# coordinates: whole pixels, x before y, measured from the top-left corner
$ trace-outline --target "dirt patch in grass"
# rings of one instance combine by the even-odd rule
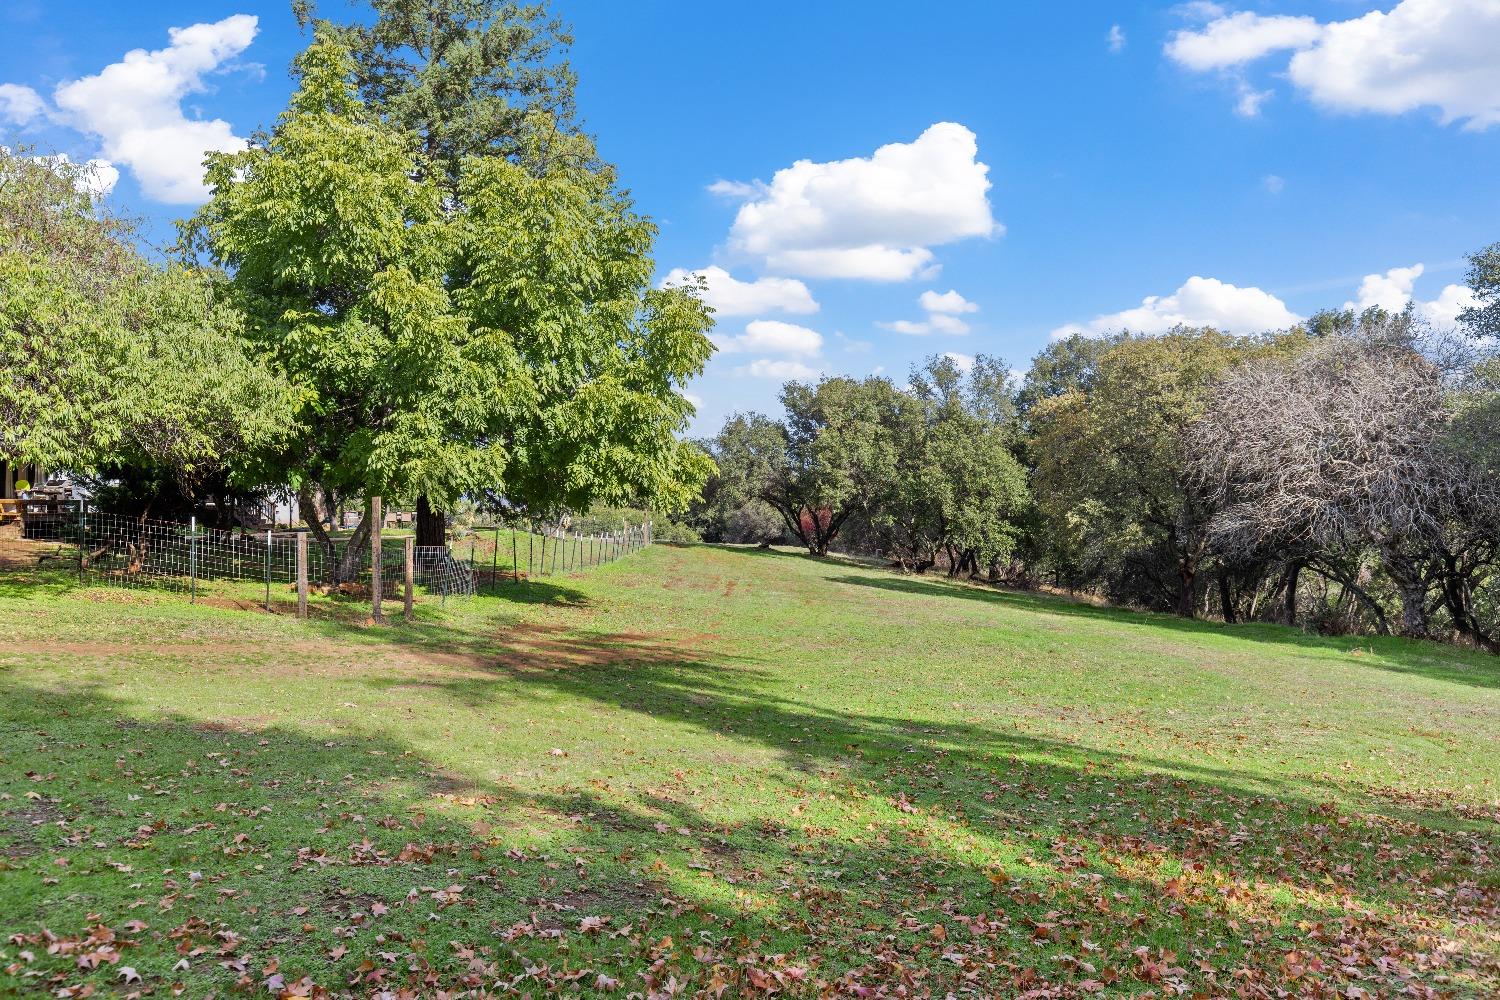
[[[45,849],[40,835],[42,827],[55,824],[64,817],[55,805],[44,800],[26,800],[26,804],[0,814],[0,842],[4,848],[3,852],[6,857],[13,860],[31,857]]]

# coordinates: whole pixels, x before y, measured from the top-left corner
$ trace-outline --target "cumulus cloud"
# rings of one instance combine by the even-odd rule
[[[46,106],[44,101],[36,91],[29,87],[21,85],[7,83],[0,85],[0,119],[16,125],[25,125],[43,114]]]
[[[1288,328],[1301,321],[1301,317],[1294,313],[1277,297],[1256,287],[1241,287],[1215,279],[1193,276],[1169,296],[1147,296],[1138,307],[1099,316],[1083,324],[1067,324],[1052,331],[1053,340],[1071,335],[1102,336],[1123,330],[1146,334],[1164,333],[1177,326],[1210,326],[1228,333],[1246,334]]]
[[[1313,17],[1283,16],[1264,16],[1246,11],[1216,18],[1200,29],[1178,31],[1167,42],[1165,50],[1169,57],[1184,67],[1197,71],[1231,68],[1259,59],[1275,51],[1301,48],[1317,41],[1322,35],[1322,27]]]
[[[804,283],[796,278],[764,277],[749,282],[738,280],[722,267],[712,266],[694,271],[678,268],[671,270],[661,282],[662,286],[691,284],[700,275],[706,283],[705,300],[720,317],[751,315],[778,311],[796,314],[817,313],[819,306]]]
[[[808,380],[815,379],[819,373],[814,369],[802,362],[794,360],[779,360],[757,359],[744,366],[735,369],[736,374],[745,375],[752,377],[773,379],[781,381],[794,380]]]
[[[761,259],[771,271],[807,277],[898,281],[935,273],[937,267],[930,247],[1000,232],[988,202],[988,166],[978,161],[976,135],[962,125],[944,122],[932,125],[912,142],[883,145],[870,156],[827,162],[800,160],[783,169],[739,208],[729,236],[732,249]],[[735,189],[721,181],[712,188],[727,195]]]
[[[969,325],[958,317],[962,314],[977,312],[979,307],[954,290],[942,294],[928,289],[918,299],[919,304],[927,313],[926,318],[920,321],[902,320],[880,323],[881,328],[908,335],[920,336],[935,333],[964,334],[970,331]]]
[[[1400,114],[1426,107],[1436,108],[1442,123],[1462,122],[1467,129],[1481,130],[1500,122],[1500,59],[1495,58],[1495,38],[1500,37],[1500,3],[1495,0],[1403,0],[1388,11],[1374,10],[1349,20],[1320,23],[1308,17],[1262,16],[1247,11],[1218,16],[1202,27],[1176,32],[1165,46],[1167,56],[1191,71],[1241,71],[1246,65],[1276,52],[1292,51],[1285,77],[1316,104],[1334,111]],[[1246,93],[1259,94],[1240,80],[1241,104]]]
[[[815,357],[821,352],[824,340],[818,332],[799,325],[773,320],[756,320],[747,324],[742,334],[730,336],[717,335],[712,338],[719,350],[725,353],[763,353]]]
[[[56,120],[97,138],[107,161],[128,167],[148,198],[175,204],[194,204],[205,199],[202,163],[206,151],[237,151],[247,145],[224,120],[189,119],[181,107],[186,96],[206,90],[204,79],[247,48],[257,32],[257,17],[237,14],[217,22],[169,29],[170,46],[154,51],[135,49],[97,74],[59,85],[53,95]],[[11,84],[0,99],[0,106],[9,117],[19,108],[42,113],[28,101],[36,92]]]
[[[1108,48],[1113,53],[1118,53],[1122,51],[1126,45],[1127,41],[1126,34],[1119,24],[1113,24],[1106,37]]]
[[[968,300],[955,290],[950,290],[942,294],[931,290],[925,291],[919,297],[919,304],[929,312],[949,314],[958,314],[978,312],[978,305]]]
[[[1426,270],[1422,262],[1406,267],[1394,267],[1384,272],[1364,276],[1353,300],[1344,302],[1344,308],[1360,312],[1372,307],[1378,307],[1390,312],[1401,312],[1410,301],[1418,315],[1439,326],[1449,326],[1457,322],[1458,315],[1463,309],[1477,304],[1477,298],[1471,289],[1461,284],[1447,284],[1435,299],[1426,301],[1417,299],[1414,294],[1415,283]]]

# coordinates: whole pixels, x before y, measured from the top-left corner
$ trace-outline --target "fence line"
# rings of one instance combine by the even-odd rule
[[[494,594],[507,584],[583,571],[615,561],[652,544],[652,524],[648,521],[615,532],[594,534],[575,534],[564,531],[539,533],[496,525],[478,526],[451,543],[453,554],[474,572],[477,586]]]
[[[245,532],[205,528],[198,525],[90,511],[82,501],[77,511],[27,515],[23,535],[30,540],[55,542],[75,548],[79,576],[109,585],[158,587],[190,594],[195,599],[207,582],[261,584],[267,608],[272,604],[272,587],[297,585],[297,532]],[[613,562],[652,543],[652,527],[649,521],[616,532],[580,535],[564,531],[537,533],[495,525],[474,528],[447,546],[416,546],[413,550],[414,584],[443,598],[472,596],[483,586],[494,594],[505,584],[575,572]],[[330,571],[348,555],[348,539],[336,539],[331,559],[320,545],[307,545],[307,578],[316,585],[333,577]],[[406,538],[388,537],[381,549],[382,580],[402,580]],[[361,546],[354,578],[341,584],[367,586],[371,578],[369,546]]]

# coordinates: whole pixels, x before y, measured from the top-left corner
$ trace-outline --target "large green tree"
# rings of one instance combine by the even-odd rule
[[[564,23],[550,15],[545,4],[520,4],[503,0],[369,0],[373,17],[341,22],[317,17],[313,0],[299,0],[293,5],[299,20],[346,47],[353,61],[353,81],[364,102],[384,121],[416,137],[416,170],[439,186],[448,211],[462,212],[472,189],[464,180],[472,158],[501,159],[540,177],[550,172],[556,154],[569,157],[574,171],[589,170],[612,175],[574,124],[574,75],[564,56],[572,40]],[[423,545],[439,545],[445,542],[445,519],[440,505],[424,492],[417,497],[417,542]],[[467,286],[473,275],[460,266],[450,269],[444,280],[451,291]],[[513,483],[506,504],[537,507],[537,498],[519,496]]]
[[[215,299],[212,275],[182,266],[155,267],[135,249],[135,230],[92,196],[86,170],[60,159],[0,150],[0,457],[83,473],[102,468],[129,469],[167,481],[190,498],[208,481],[221,481],[248,460],[251,451],[277,438],[287,410],[284,386],[240,339],[240,316]]]
[[[633,213],[610,173],[591,169],[587,153],[541,118],[535,131],[554,151],[540,172],[501,158],[466,159],[458,204],[445,196],[441,180],[424,170],[419,138],[366,105],[356,93],[354,60],[331,33],[320,30],[296,64],[301,83],[273,132],[244,152],[211,156],[208,177],[214,193],[195,221],[201,243],[230,274],[231,296],[247,316],[247,335],[279,364],[297,390],[298,408],[289,442],[266,455],[266,481],[291,481],[311,512],[321,497],[380,494],[407,502],[426,495],[440,506],[490,490],[531,511],[642,499],[678,507],[706,473],[704,457],[676,439],[692,410],[679,386],[700,371],[710,352],[707,310],[688,292],[651,290],[653,225]],[[338,574],[351,573],[370,524],[363,518]],[[314,534],[331,555],[333,542],[310,517]]]

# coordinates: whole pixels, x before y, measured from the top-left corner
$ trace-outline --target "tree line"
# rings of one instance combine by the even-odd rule
[[[225,518],[281,489],[295,496],[330,565],[335,547],[322,515],[351,506],[366,510],[346,551],[356,561],[369,531],[368,497],[417,507],[419,544],[444,544],[444,511],[468,497],[510,518],[539,520],[601,504],[676,509],[697,493],[711,465],[682,435],[693,409],[681,390],[709,359],[711,316],[696,290],[653,288],[655,225],[639,213],[577,120],[566,30],[540,7],[482,0],[373,0],[373,15],[337,24],[301,1],[294,8],[311,41],[292,66],[297,85],[285,110],[241,152],[207,155],[208,200],[160,255],[142,250],[140,233],[93,195],[78,167],[22,149],[0,153],[0,456],[79,472],[110,505],[163,516],[209,504]]]
[[[1453,329],[1436,329],[1413,310],[1326,310],[1290,330],[1240,337],[1205,328],[1179,328],[1162,335],[1071,336],[1048,345],[1019,379],[1000,359],[981,357],[963,369],[950,357],[934,357],[899,384],[887,378],[832,378],[784,386],[781,417],[737,413],[703,446],[718,466],[688,519],[710,541],[797,543],[818,557],[836,549],[882,557],[907,572],[941,571],[1005,584],[1089,594],[1127,605],[1230,621],[1275,620],[1338,633],[1447,638],[1500,653],[1500,248],[1498,244],[1471,255],[1468,282],[1477,299]]]

